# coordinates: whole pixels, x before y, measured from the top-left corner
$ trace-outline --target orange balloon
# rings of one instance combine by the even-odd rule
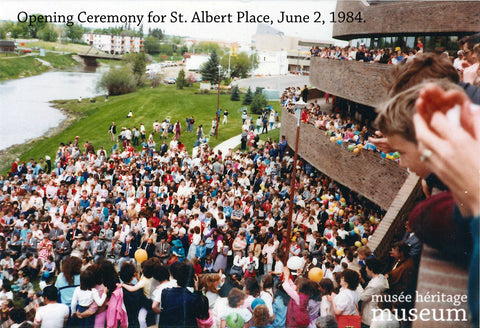
[[[357,248],[362,246],[362,243],[360,241],[356,241],[355,244],[355,245]]]
[[[313,281],[315,282],[319,282],[322,280],[323,276],[323,272],[320,268],[316,267],[314,267],[309,271],[308,276],[308,278]]]
[[[135,258],[138,263],[141,263],[145,261],[148,257],[147,252],[143,249],[138,249],[135,253]]]
[[[367,238],[363,238],[362,241],[363,245],[366,245],[368,241]]]

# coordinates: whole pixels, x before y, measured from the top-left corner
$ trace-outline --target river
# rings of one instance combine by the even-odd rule
[[[65,115],[57,109],[50,106],[49,101],[63,99],[78,99],[80,96],[85,99],[99,94],[96,90],[96,85],[101,75],[98,68],[96,72],[49,72],[34,76],[10,81],[0,82],[0,151],[9,147],[43,135],[50,129],[56,127],[65,119]]]

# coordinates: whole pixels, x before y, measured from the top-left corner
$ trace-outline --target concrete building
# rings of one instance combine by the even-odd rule
[[[256,54],[259,63],[258,68],[254,71],[254,75],[284,75],[289,73],[308,73],[310,66],[310,58],[309,53],[311,48],[317,46],[321,48],[331,46],[331,42],[316,40],[306,39],[294,36],[287,36],[282,32],[266,24],[258,24],[256,34],[252,36],[252,45]]]
[[[379,1],[375,0],[351,1],[338,0],[335,13],[361,13],[364,23],[333,23],[333,38],[349,41],[351,45],[365,44],[368,49],[385,47],[406,49],[415,47],[420,37],[424,51],[432,51],[439,47],[453,54],[458,48],[456,42],[463,36],[479,33],[480,1]],[[299,155],[323,172],[353,190],[357,191],[388,211],[368,244],[378,258],[386,259],[393,241],[402,238],[405,223],[421,194],[419,177],[370,152],[362,150],[357,157],[329,142],[324,132],[308,124],[301,124]],[[362,118],[375,118],[374,107],[386,99],[386,90],[382,79],[392,71],[393,65],[344,60],[324,59],[317,56],[310,59],[310,84],[314,87],[344,100],[348,105],[349,114]],[[421,295],[431,294],[462,295],[467,294],[468,273],[466,269],[446,260],[437,250],[424,245],[418,272],[417,293]],[[281,135],[285,135],[289,144],[294,145],[296,127],[294,115],[282,112]],[[419,302],[415,304],[416,312],[448,309],[453,306],[447,302],[440,301],[435,303]],[[434,322],[434,327],[470,327],[469,321]],[[412,323],[413,328],[432,327],[432,322],[419,320]],[[468,312],[468,304],[464,303],[456,308]]]
[[[82,38],[85,43],[92,45],[97,49],[104,52],[111,54],[137,53],[143,50],[144,44],[144,40],[139,37],[135,37],[115,35],[103,35],[101,34],[85,33]]]
[[[183,55],[184,59],[184,64],[187,71],[199,71],[202,65],[208,61],[211,55],[203,54],[186,53]]]

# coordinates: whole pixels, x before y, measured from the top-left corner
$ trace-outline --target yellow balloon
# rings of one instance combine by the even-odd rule
[[[375,223],[376,222],[375,217],[371,216],[370,218],[370,222],[373,223]]]
[[[355,245],[357,248],[362,246],[362,243],[360,241],[356,241],[355,244]]]
[[[359,148],[355,148],[353,151],[354,154],[358,154],[359,152]]]
[[[368,241],[367,238],[363,238],[362,241],[363,245],[366,245]]]
[[[354,230],[356,234],[360,234],[360,232],[359,228],[354,228]]]
[[[344,256],[344,250],[342,249],[338,249],[336,253],[338,257],[340,257]]]
[[[337,137],[337,140],[341,140],[342,138],[341,134],[340,136],[339,134]]]
[[[143,249],[138,249],[135,253],[135,260],[139,263],[141,263],[145,261],[148,257],[147,252]]]
[[[308,276],[309,279],[315,282],[319,282],[322,280],[323,276],[323,272],[320,268],[316,267],[314,267],[309,271]]]
[[[341,203],[345,203],[346,202],[345,198],[341,198],[340,201]]]
[[[343,216],[344,215],[344,211],[345,210],[341,209],[339,211],[339,216]]]
[[[363,147],[362,143],[361,145],[360,143],[357,147],[359,148],[357,149],[362,149]]]
[[[331,136],[333,137],[330,137],[330,142],[335,142],[335,137]]]

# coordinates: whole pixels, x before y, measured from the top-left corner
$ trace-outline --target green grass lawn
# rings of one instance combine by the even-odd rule
[[[25,77],[39,74],[49,70],[48,66],[43,65],[38,61],[34,59],[37,57],[51,63],[54,68],[61,68],[61,69],[73,66],[79,64],[74,60],[72,59],[70,55],[64,55],[52,53],[47,53],[45,57],[41,57],[34,55],[15,58],[9,57],[0,57],[0,80],[7,80],[21,77]]]
[[[61,44],[58,42],[38,41],[33,42],[26,42],[24,47],[32,48],[33,47],[37,47],[45,49],[48,51],[60,51],[67,52],[80,53],[87,52],[90,48],[90,46],[86,44],[67,43],[67,44],[63,43]]]
[[[134,93],[109,98],[107,103],[103,97],[98,97],[96,103],[83,102],[79,103],[75,100],[57,101],[58,106],[80,115],[73,124],[58,134],[48,139],[36,141],[22,149],[21,159],[38,158],[47,155],[54,158],[60,142],[73,141],[76,135],[80,136],[80,145],[84,144],[85,140],[90,141],[97,150],[102,145],[109,151],[113,145],[107,132],[112,120],[116,123],[118,133],[122,127],[138,126],[143,122],[149,134],[152,130],[152,125],[155,120],[161,121],[169,117],[171,122],[180,121],[182,125],[182,133],[181,140],[190,152],[196,140],[196,133],[184,133],[186,127],[185,118],[193,114],[195,121],[195,131],[199,124],[203,124],[204,133],[208,134],[211,127],[211,122],[215,115],[217,100],[217,94],[194,94],[199,90],[193,87],[179,90],[173,85],[163,85],[157,88],[143,88]],[[241,101],[236,102],[230,101],[230,95],[220,95],[220,108],[229,110],[229,125],[219,125],[218,140],[211,136],[209,143],[212,147],[227,139],[239,134],[241,130]],[[274,109],[280,110],[279,102],[270,102]],[[126,118],[129,110],[133,110],[134,118]],[[154,138],[158,146],[160,145],[159,136]],[[170,133],[168,141],[172,138]]]

